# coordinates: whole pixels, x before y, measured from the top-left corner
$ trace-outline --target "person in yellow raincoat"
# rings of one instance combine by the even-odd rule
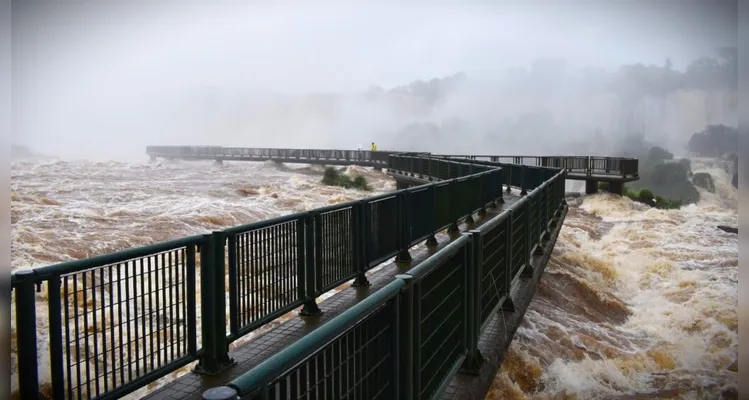
[[[371,151],[377,151],[377,147],[375,143],[373,141],[371,144]]]

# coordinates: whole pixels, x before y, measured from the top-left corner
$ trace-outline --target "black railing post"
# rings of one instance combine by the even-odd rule
[[[352,206],[352,210],[353,228],[352,226],[354,249],[354,267],[356,275],[352,286],[357,287],[369,286],[370,284],[366,276],[367,265],[366,256],[366,247],[367,233],[365,219],[365,215],[366,199],[356,203]]]
[[[459,209],[456,205],[457,201],[457,197],[459,194],[456,187],[458,183],[458,180],[453,180],[448,184],[449,204],[449,214],[452,222],[448,229],[448,234],[458,234],[460,230],[458,226],[458,215]]]
[[[507,188],[506,189],[506,193],[509,194],[511,193],[512,179],[513,171],[513,167],[515,166],[507,164],[509,165],[506,165],[506,173],[504,174],[506,178],[506,184]]]
[[[472,230],[468,233],[471,239],[466,245],[467,253],[466,273],[464,279],[466,287],[465,295],[466,309],[466,339],[467,355],[461,367],[463,372],[473,375],[478,375],[484,360],[478,346],[480,318],[480,285],[481,267],[483,262],[482,245],[482,238],[480,230]]]
[[[525,165],[521,165],[521,196],[523,196],[527,195],[527,175],[528,175],[527,171],[527,167]]]
[[[224,246],[226,239],[226,234],[222,232],[215,232],[209,235],[204,235],[205,240],[201,252],[201,287],[202,345],[204,353],[194,371],[201,374],[214,375],[227,368],[233,364],[233,360],[228,356],[228,342],[226,336],[226,314],[224,276],[225,257]]]
[[[196,299],[196,260],[197,246],[193,245],[189,245],[186,249],[186,273],[185,277],[186,281],[185,286],[186,293],[187,325],[187,350],[190,355],[197,355],[197,309],[198,305]]]
[[[228,243],[227,244],[228,248],[229,270],[229,321],[230,331],[233,337],[237,338],[239,328],[238,313],[238,301],[239,295],[238,290],[237,261],[237,241],[236,234],[233,233],[227,236]]]
[[[412,229],[410,221],[411,217],[409,210],[411,209],[410,204],[412,198],[409,191],[403,190],[396,195],[397,213],[397,239],[399,251],[395,261],[401,263],[411,262],[412,258],[409,252],[409,245],[411,229]]]
[[[540,187],[537,193],[538,198],[537,200],[538,204],[537,221],[536,225],[538,230],[536,236],[537,245],[534,254],[539,255],[543,254],[543,243],[546,238],[548,228],[546,212],[547,202],[547,188],[545,187]]]
[[[65,399],[64,381],[63,348],[62,330],[63,328],[62,321],[61,290],[61,279],[59,275],[55,275],[49,279],[48,284],[49,339],[51,380],[52,386],[52,399]]]
[[[394,279],[401,279],[407,284],[401,291],[398,297],[400,338],[399,342],[400,358],[400,384],[398,395],[400,399],[409,400],[414,398],[414,381],[415,367],[414,363],[415,345],[414,336],[415,312],[413,276],[404,274],[397,274]]]
[[[215,241],[214,249],[215,251],[214,255],[216,260],[214,265],[215,277],[214,279],[216,299],[215,304],[216,322],[216,346],[218,353],[218,360],[221,367],[226,367],[234,362],[228,355],[229,345],[226,333],[227,328],[226,313],[226,287],[225,283],[226,275],[226,256],[225,250],[227,242],[227,236],[225,232],[218,231],[212,235]]]
[[[533,268],[531,256],[531,252],[533,248],[532,236],[536,229],[532,229],[533,223],[531,216],[531,202],[532,198],[528,198],[524,206],[524,210],[525,214],[523,220],[524,230],[523,228],[524,236],[523,240],[524,246],[523,256],[524,262],[524,267],[520,276],[529,277],[533,275]]]
[[[16,294],[15,299],[17,350],[17,366],[19,386],[19,394],[21,399],[39,399],[37,336],[35,294],[35,272],[30,270],[23,270],[15,273],[17,280],[15,287]]]
[[[429,216],[430,226],[430,230],[431,234],[424,244],[429,247],[435,247],[439,245],[436,239],[435,234],[437,223],[437,195],[436,184],[431,184],[428,190],[430,191],[429,199],[432,203],[430,208],[431,210],[431,215]]]
[[[477,196],[481,204],[478,212],[478,216],[482,218],[486,216],[487,212],[486,208],[493,205],[493,198],[490,205],[488,197],[486,193],[489,186],[489,180],[490,174],[484,174],[474,178],[473,177],[474,183],[477,187]]]
[[[512,283],[514,278],[513,269],[514,262],[513,257],[514,250],[513,246],[514,242],[514,227],[513,223],[514,219],[514,210],[507,210],[508,215],[506,220],[505,255],[505,269],[504,267],[505,286],[507,293],[506,299],[504,301],[501,306],[502,311],[514,312],[515,308],[514,303],[511,297],[512,287]]]
[[[202,344],[203,354],[194,371],[203,374],[209,374],[219,369],[216,354],[214,339],[215,333],[215,310],[214,301],[217,296],[215,292],[214,277],[214,241],[212,235],[203,235],[203,241],[200,251],[200,255],[201,311]]]
[[[321,238],[317,237],[317,230],[315,226],[318,225],[319,213],[313,213],[307,216],[305,224],[305,301],[299,314],[302,316],[320,316],[322,312],[316,302],[316,287],[317,275],[316,266],[319,253],[316,253],[317,243]]]

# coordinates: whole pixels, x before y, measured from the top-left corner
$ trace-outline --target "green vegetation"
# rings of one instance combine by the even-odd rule
[[[661,209],[678,209],[683,203],[679,200],[674,200],[653,194],[651,190],[646,188],[638,189],[632,189],[625,186],[623,189],[623,195],[634,201],[649,205],[649,206]],[[609,191],[609,184],[606,182],[601,182],[599,185],[599,190],[604,191]]]
[[[620,156],[639,158],[639,180],[628,184],[623,194],[633,200],[659,208],[666,209],[677,208],[684,204],[689,204],[699,202],[700,194],[695,185],[710,190],[714,190],[714,184],[711,177],[706,174],[693,174],[691,170],[691,163],[689,159],[675,159],[673,154],[664,148],[647,144],[642,136],[631,135],[620,146]],[[608,184],[599,184],[599,190],[606,191],[608,188]]]
[[[628,184],[626,196],[650,205],[655,198],[654,206],[661,208],[673,208],[683,204],[696,203],[700,198],[699,192],[692,182],[691,162],[687,159],[675,160],[674,155],[664,148],[647,144],[642,136],[631,135],[626,142],[622,143],[620,155],[634,157],[640,159],[639,168],[640,180]],[[653,193],[650,201],[645,201],[644,197],[639,194],[644,188]]]
[[[678,200],[673,200],[660,196],[654,195],[652,191],[646,188],[638,190],[634,189],[624,188],[624,195],[633,200],[642,203],[661,209],[678,209],[683,204]]]
[[[366,180],[363,176],[356,176],[353,180],[347,175],[341,173],[333,167],[326,167],[321,183],[332,186],[338,186],[351,189],[355,189],[368,191],[370,188]]]

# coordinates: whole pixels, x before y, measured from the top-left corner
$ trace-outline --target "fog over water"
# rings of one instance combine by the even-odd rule
[[[24,4],[14,8],[14,144],[11,171],[11,252],[13,269],[51,264],[210,231],[373,194],[322,185],[320,167],[252,163],[148,162],[144,146],[163,144],[352,149],[376,141],[381,149],[433,151],[439,153],[614,155],[632,134],[684,156],[690,135],[714,123],[736,127],[738,98],[731,49],[737,45],[735,3],[619,2],[579,2],[501,2],[495,5],[280,6],[198,2],[151,5],[139,2]],[[737,197],[729,175],[717,160],[693,159],[692,171],[712,174],[716,193],[701,192],[700,202],[673,210],[660,210],[604,194],[569,199],[571,208],[543,281],[488,398],[714,398],[736,386],[738,267],[738,238],[715,229],[715,225],[737,225]],[[384,174],[352,166],[347,172],[367,176],[376,193],[394,189],[394,182]],[[46,292],[41,292],[37,303],[45,310]],[[41,364],[49,363],[41,345]],[[39,326],[42,343],[46,327]]]

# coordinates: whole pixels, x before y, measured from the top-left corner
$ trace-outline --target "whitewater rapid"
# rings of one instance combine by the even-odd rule
[[[658,210],[607,193],[569,199],[570,209],[540,287],[511,346],[506,360],[487,399],[563,398],[598,399],[677,398],[685,399],[736,398],[738,341],[738,236],[716,229],[716,225],[738,226],[737,192],[730,184],[730,176],[718,163],[694,160],[693,172],[710,172],[716,184],[715,194],[701,190],[701,202],[675,210]]]
[[[666,397],[685,398],[714,398],[736,387],[738,267],[738,237],[716,229],[716,225],[738,225],[737,198],[727,173],[718,165],[701,160],[692,162],[694,172],[711,172],[716,183],[716,194],[702,192],[702,202],[675,210],[655,210],[627,199],[604,194],[568,198],[570,209],[549,265],[488,398],[567,398],[594,399]],[[168,162],[133,164],[51,160],[13,161],[11,168],[12,269],[46,265],[219,229],[353,199],[394,189],[394,182],[384,174],[355,167],[348,168],[348,172],[366,176],[374,190],[368,193],[321,185],[322,167],[248,163]],[[45,292],[38,293],[40,342],[45,342]],[[151,386],[129,397],[136,397],[155,387]],[[580,186],[568,181],[568,191]],[[42,365],[49,362],[40,354]]]
[[[270,218],[352,200],[393,190],[396,184],[384,173],[354,166],[342,168],[342,172],[353,176],[364,175],[372,191],[361,191],[321,185],[324,166],[282,165],[274,163],[226,163],[218,166],[210,162],[159,162],[135,164],[111,162],[67,161],[55,159],[15,160],[11,165],[11,270],[54,264],[213,231]],[[44,284],[37,296],[37,323],[41,389],[44,394],[49,391],[49,366],[47,298],[47,288]],[[15,310],[11,309],[11,390],[17,390]],[[131,394],[128,398],[137,398],[163,384],[163,380]],[[171,374],[168,378],[187,373],[190,366]],[[252,338],[256,332],[233,343],[238,345]],[[289,319],[290,314],[277,320]]]

